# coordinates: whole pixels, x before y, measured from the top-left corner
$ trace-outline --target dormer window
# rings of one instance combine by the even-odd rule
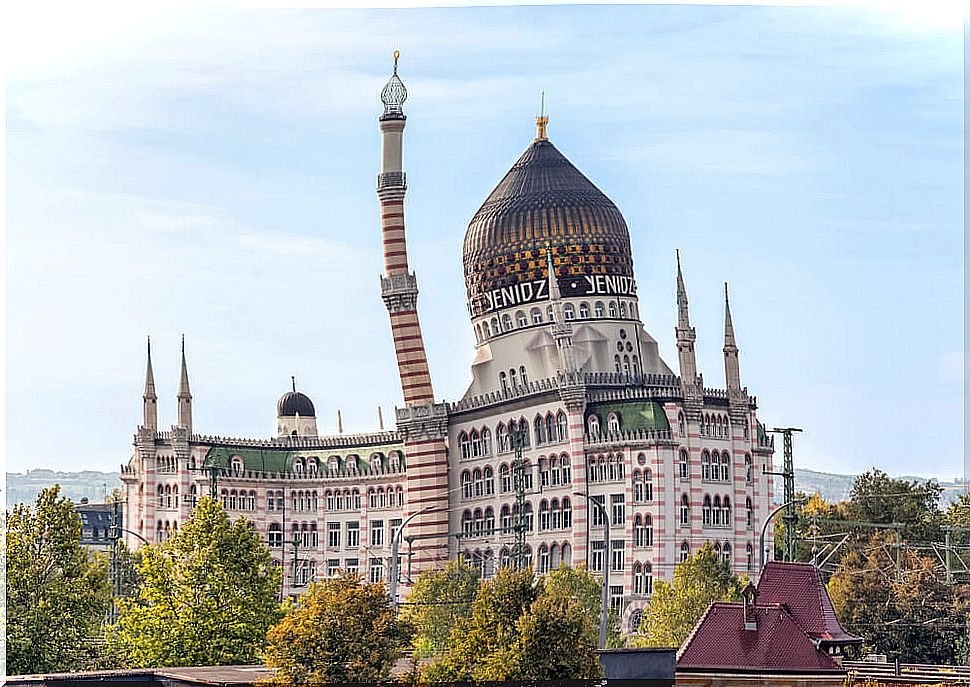
[[[618,415],[615,413],[610,413],[607,420],[608,426],[608,431],[611,433],[620,433],[620,424]]]

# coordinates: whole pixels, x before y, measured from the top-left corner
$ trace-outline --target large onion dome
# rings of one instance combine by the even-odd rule
[[[507,173],[472,219],[465,236],[463,256],[467,292],[472,315],[479,316],[493,310],[547,298],[542,282],[547,279],[547,250],[552,251],[556,271],[563,297],[578,296],[597,291],[606,282],[595,275],[626,278],[609,280],[610,285],[634,294],[632,261],[629,233],[625,220],[616,206],[545,138],[545,126],[541,122],[539,135]]]
[[[298,415],[305,418],[310,418],[315,417],[315,408],[310,398],[301,392],[297,392],[294,385],[294,389],[283,394],[278,401],[277,406],[277,417],[290,417]]]

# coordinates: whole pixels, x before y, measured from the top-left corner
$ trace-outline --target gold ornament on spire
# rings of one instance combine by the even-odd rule
[[[537,132],[535,141],[541,141],[548,140],[546,130],[549,121],[549,117],[544,115],[544,92],[541,92],[540,99],[540,114],[536,118]]]

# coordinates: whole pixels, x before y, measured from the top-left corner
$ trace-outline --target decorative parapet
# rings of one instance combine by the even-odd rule
[[[381,295],[390,313],[413,310],[416,308],[418,288],[414,273],[406,273],[404,274],[394,274],[387,277],[381,277]]]
[[[520,384],[503,390],[466,398],[456,402],[447,404],[448,412],[453,413],[467,411],[499,404],[512,400],[542,394],[550,393],[559,389],[559,380],[551,378],[547,378],[529,382],[524,385]]]
[[[398,428],[406,441],[410,439],[442,438],[447,436],[448,414],[448,406],[444,403],[432,403],[428,404],[400,407],[395,409]]]
[[[400,444],[404,439],[398,430],[381,432],[312,437],[306,436],[291,436],[269,439],[253,439],[194,434],[190,437],[193,443],[249,448],[298,449],[343,449]]]
[[[586,433],[584,437],[584,446],[588,448],[609,448],[621,445],[647,445],[668,444],[673,445],[677,443],[674,439],[671,430],[654,430],[641,429],[628,431],[604,432],[593,435]]]
[[[585,374],[585,383],[590,386],[619,386],[652,387],[675,389],[679,390],[681,386],[681,379],[675,375],[649,374],[634,374],[610,372],[594,372]]]
[[[406,475],[406,466],[403,462],[396,468],[387,468],[379,471],[365,470],[341,470],[337,472],[331,472],[323,465],[320,472],[274,471],[248,470],[234,471],[230,468],[219,467],[217,474],[217,481],[225,480],[238,481],[286,481],[317,486],[331,484],[343,484],[347,482],[365,483],[386,481],[388,477],[402,476]],[[204,469],[208,475],[210,469]]]

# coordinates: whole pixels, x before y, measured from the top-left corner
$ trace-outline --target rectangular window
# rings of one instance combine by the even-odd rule
[[[615,526],[623,525],[625,521],[625,494],[613,494],[611,497],[611,507],[612,515],[611,524]]]
[[[332,577],[336,575],[337,571],[339,568],[339,559],[328,559],[326,573],[328,577]]]
[[[370,583],[376,583],[384,581],[384,564],[381,558],[372,558],[370,561]]]
[[[346,548],[358,548],[360,545],[360,526],[358,522],[348,522],[346,525]]]
[[[600,506],[604,506],[605,496],[603,495],[594,495],[589,498],[596,503],[590,504],[591,522],[592,527],[602,527],[604,523],[603,514],[603,509],[594,504],[600,504]]]
[[[611,570],[616,571],[620,571],[624,570],[625,546],[625,540],[611,540]]]
[[[604,541],[593,541],[591,545],[591,572],[603,572],[605,560],[605,545]]]
[[[375,521],[370,523],[371,535],[371,546],[383,546],[384,542],[384,521]]]
[[[349,574],[357,574],[359,570],[359,560],[356,558],[349,558],[345,559],[345,563],[344,570]]]
[[[610,608],[622,613],[623,597],[623,586],[611,586],[610,587],[610,601],[609,599]]]
[[[397,536],[398,531],[401,526],[402,520],[401,518],[398,518],[390,520],[390,524],[389,543],[393,543],[394,538]]]
[[[340,538],[341,524],[336,522],[330,522],[328,525],[328,538],[327,542],[328,548],[335,549],[340,547]]]

